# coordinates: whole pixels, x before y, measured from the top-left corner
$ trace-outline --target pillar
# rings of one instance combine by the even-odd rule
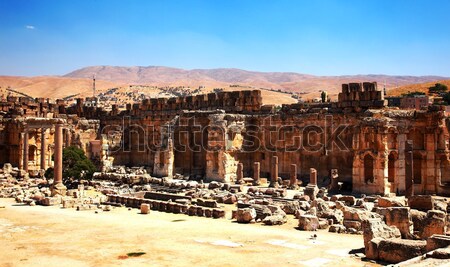
[[[236,183],[239,184],[243,183],[243,163],[239,163],[237,164]]]
[[[405,144],[405,185],[406,189],[405,191],[405,195],[407,198],[413,196],[414,194],[414,182],[413,161],[413,144],[412,140],[407,140]]]
[[[317,170],[314,168],[310,168],[310,180],[309,185],[317,186],[315,185],[317,185]]]
[[[402,195],[405,191],[406,189],[405,180],[406,182],[405,155],[406,133],[399,133],[398,136],[398,167],[396,175],[396,182],[395,180],[396,186],[395,185],[396,191],[398,191]]]
[[[23,166],[23,170],[28,171],[28,166],[29,150],[28,139],[29,137],[28,132],[26,129],[25,132],[23,134]]]
[[[260,183],[260,162],[254,162],[253,169],[253,184],[255,185],[259,185]]]
[[[46,134],[46,130],[47,129],[43,128],[41,130],[41,146],[40,163],[40,169],[46,170],[46,159],[47,145]]]
[[[435,132],[431,131],[425,134],[426,142],[425,144],[426,148],[426,168],[424,185],[425,187],[425,194],[436,194],[437,189],[436,184],[436,178],[435,163],[436,159],[435,155],[436,151]]]
[[[315,200],[318,192],[319,191],[317,185],[317,170],[313,168],[310,168],[310,180],[309,184],[305,187],[304,191],[304,195],[308,195],[311,200]]]
[[[291,164],[290,167],[290,180],[289,187],[293,189],[295,189],[297,186],[297,165],[295,164]]]
[[[54,180],[52,188],[52,196],[57,195],[65,195],[66,187],[63,185],[62,180],[62,172],[63,168],[62,164],[63,146],[63,125],[61,124],[56,124],[55,127],[55,134],[54,161]]]
[[[275,187],[279,184],[277,183],[278,177],[278,172],[279,168],[278,161],[278,156],[273,156],[272,159],[272,163],[271,180],[270,185],[271,187]]]
[[[66,142],[65,147],[67,147],[71,146],[72,138],[72,134],[70,130],[70,129],[67,128],[65,132],[66,132]]]

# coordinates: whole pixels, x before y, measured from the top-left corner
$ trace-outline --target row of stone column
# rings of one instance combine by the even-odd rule
[[[63,194],[66,189],[62,182],[63,160],[62,156],[63,154],[63,124],[55,124],[55,135],[54,144],[55,142],[54,151],[54,182],[52,188],[52,194]],[[29,149],[28,138],[29,140],[28,129],[23,134],[23,160],[22,169],[28,172],[29,153]],[[46,152],[47,148],[46,133],[47,129],[42,127],[41,132],[41,154],[40,163],[41,169],[46,169]]]
[[[274,187],[278,186],[278,172],[279,168],[278,157],[273,155],[272,159],[271,172],[271,176],[270,185]],[[293,188],[297,187],[297,165],[295,164],[291,164],[290,167],[290,180],[289,185],[292,189]],[[260,162],[254,162],[253,169],[253,182],[255,185],[259,185],[260,181]],[[237,179],[237,183],[241,183],[243,179],[243,165],[242,163],[238,163],[237,167],[237,171],[236,175]]]

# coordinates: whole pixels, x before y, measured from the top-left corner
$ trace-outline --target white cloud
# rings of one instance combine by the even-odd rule
[[[26,25],[25,28],[30,30],[34,30],[35,28],[35,26],[31,25]]]

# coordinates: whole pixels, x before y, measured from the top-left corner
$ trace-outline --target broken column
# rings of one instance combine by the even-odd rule
[[[255,185],[259,185],[260,183],[260,163],[258,162],[254,162],[253,171],[253,184]]]
[[[243,163],[238,163],[237,165],[236,182],[238,184],[242,184],[244,182],[243,179]]]
[[[54,181],[52,187],[52,196],[59,195],[65,195],[67,188],[63,185],[62,180],[62,174],[63,168],[62,164],[63,148],[63,125],[61,124],[56,124],[55,127],[55,137],[54,160]]]
[[[317,170],[313,168],[310,168],[310,181],[309,183],[304,190],[304,195],[308,195],[312,201],[316,199],[316,196],[319,190],[317,186]]]
[[[294,189],[298,188],[297,187],[297,165],[295,164],[291,164],[290,167],[290,177],[289,188]]]
[[[40,163],[40,169],[45,170],[46,168],[46,152],[47,148],[46,135],[46,130],[47,129],[43,128],[41,130],[41,146]]]
[[[277,183],[278,177],[278,158],[277,156],[273,156],[272,159],[271,180],[270,185],[268,186],[273,187],[278,187],[278,181]]]
[[[413,144],[412,140],[407,140],[405,144],[405,185],[406,189],[405,192],[405,196],[408,198],[414,195],[414,182],[413,161]]]

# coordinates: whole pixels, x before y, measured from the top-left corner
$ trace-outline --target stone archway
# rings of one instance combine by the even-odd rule
[[[373,183],[374,181],[374,159],[370,154],[366,154],[364,157],[364,179],[365,183]]]

